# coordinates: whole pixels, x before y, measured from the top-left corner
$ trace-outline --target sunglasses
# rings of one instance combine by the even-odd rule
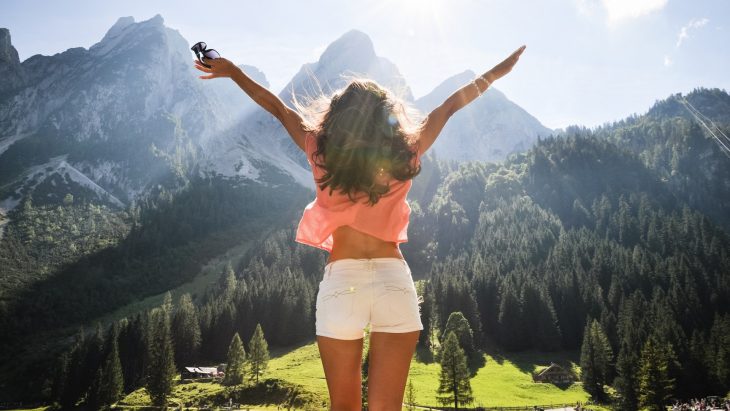
[[[216,50],[212,49],[207,49],[207,46],[205,42],[199,42],[194,45],[191,48],[202,65],[208,68],[212,67],[205,63],[205,59],[215,59],[220,57],[220,54]]]

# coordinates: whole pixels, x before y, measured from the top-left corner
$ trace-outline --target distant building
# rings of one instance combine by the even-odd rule
[[[549,366],[537,373],[533,374],[533,382],[546,382],[556,384],[568,384],[574,382],[576,379],[575,375],[569,370],[567,370],[559,365],[552,362]]]
[[[184,379],[212,378],[223,376],[223,372],[219,371],[219,367],[185,367],[181,374],[181,378]]]

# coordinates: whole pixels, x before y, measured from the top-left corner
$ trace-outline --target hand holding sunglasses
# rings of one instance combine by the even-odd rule
[[[216,50],[212,49],[207,49],[207,44],[204,42],[199,42],[194,45],[191,48],[201,64],[208,68],[212,67],[208,64],[206,64],[206,61],[218,58],[220,58],[220,54]]]
[[[207,49],[206,43],[202,42],[197,42],[191,49],[196,55],[199,60],[194,60],[195,67],[203,72],[210,73],[208,76],[198,76],[202,79],[209,79],[221,77],[231,77],[237,68],[233,63],[226,59],[221,57],[217,51],[212,49]]]

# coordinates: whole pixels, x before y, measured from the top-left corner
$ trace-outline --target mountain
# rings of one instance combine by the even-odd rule
[[[257,105],[231,80],[199,80],[200,73],[192,65],[189,44],[178,31],[166,27],[160,14],[139,23],[132,17],[120,17],[99,42],[87,49],[80,46],[52,56],[35,55],[20,63],[7,29],[0,30],[0,71],[13,81],[4,82],[0,94],[0,207],[5,213],[30,195],[37,203],[59,203],[67,195],[122,208],[162,187],[181,186],[190,172],[208,173],[228,178],[274,185],[293,180],[305,187],[314,188],[307,163],[280,123]],[[529,147],[538,135],[550,133],[540,123],[495,90],[491,91],[451,119],[435,148],[441,156],[462,160],[503,158],[506,154]],[[369,36],[353,29],[331,43],[316,62],[304,64],[278,96],[291,105],[295,94],[300,101],[346,86],[349,76],[369,76],[408,102],[413,102],[412,92],[394,63],[376,54]],[[426,111],[474,75],[467,72],[451,78],[415,104]],[[268,86],[264,73],[252,66],[240,65],[241,69],[261,85]],[[459,144],[450,143],[452,134],[459,134]]]
[[[115,206],[127,205],[155,189],[157,185],[174,186],[184,177],[185,170],[193,167],[207,140],[237,120],[254,103],[243,99],[235,84],[223,82],[204,82],[196,77],[201,73],[193,67],[188,43],[178,31],[166,27],[161,16],[157,15],[148,20],[136,23],[132,17],[122,17],[112,26],[101,40],[88,49],[77,47],[51,56],[35,55],[20,63],[7,29],[0,30],[0,72],[14,81],[4,82],[0,94],[0,207],[8,211],[40,187],[48,189],[45,198],[33,198],[40,203],[58,201],[68,194]],[[260,81],[266,83],[263,74],[254,68],[246,67]],[[50,179],[54,176],[60,176],[55,186]]]
[[[245,172],[256,177],[262,164],[274,164],[283,169],[298,182],[307,187],[314,188],[310,170],[303,154],[293,143],[283,126],[270,114],[260,107],[242,119],[234,128],[210,142],[209,149],[211,161],[208,166],[216,172],[228,176],[239,175]],[[348,84],[347,75],[358,75],[370,78],[389,88],[407,100],[412,100],[412,94],[403,77],[394,64],[385,58],[376,55],[372,41],[365,33],[357,30],[351,30],[342,35],[327,47],[317,62],[304,64],[299,71],[278,95],[280,99],[291,106],[295,95],[300,102],[313,98],[322,93],[328,94]]]
[[[527,150],[541,137],[545,138],[554,132],[542,124],[538,120],[516,104],[509,100],[504,94],[494,87],[489,87],[483,95],[454,114],[449,120],[434,144],[433,149],[439,158],[461,161],[500,161],[510,154]],[[469,69],[445,80],[430,93],[416,100],[415,106],[426,114],[438,106],[455,91],[476,78],[476,74]]]

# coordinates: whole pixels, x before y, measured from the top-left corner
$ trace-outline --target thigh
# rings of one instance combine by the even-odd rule
[[[374,332],[370,333],[368,381],[368,403],[371,411],[390,410],[400,410],[411,361],[419,338],[420,330],[402,333]]]
[[[349,340],[342,340],[318,335],[316,338],[326,378],[332,410],[361,410],[361,371],[363,344],[363,339]]]

